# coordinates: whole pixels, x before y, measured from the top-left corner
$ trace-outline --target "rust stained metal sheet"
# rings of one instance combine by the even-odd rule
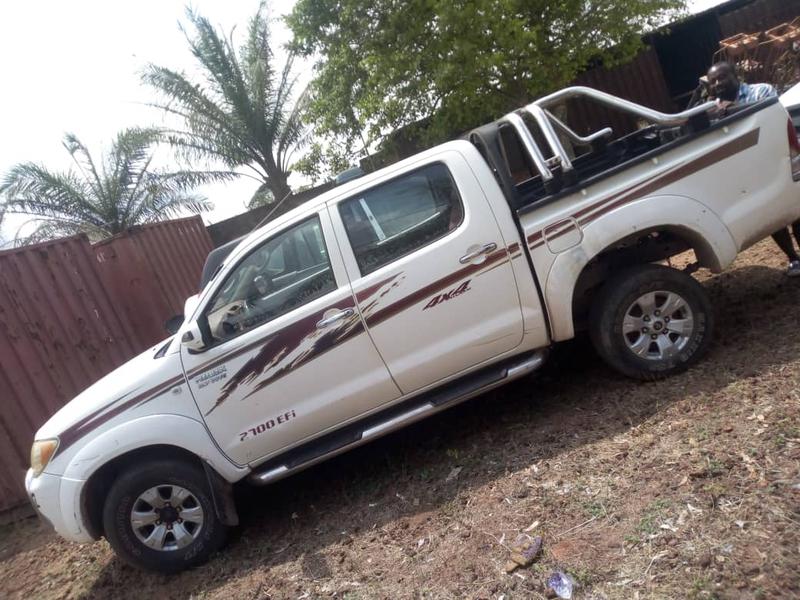
[[[163,328],[165,320],[182,311],[184,299],[196,292],[205,258],[213,245],[199,216],[137,227],[93,246],[84,235],[0,252],[0,512],[26,503],[23,480],[35,431],[62,405],[107,373],[168,335]]]

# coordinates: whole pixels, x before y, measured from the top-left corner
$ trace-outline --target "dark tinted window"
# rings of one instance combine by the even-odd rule
[[[229,274],[211,302],[206,312],[212,336],[217,340],[229,339],[277,317],[336,289],[335,281],[324,242],[319,219],[315,216],[275,236],[254,250]]]
[[[434,164],[367,191],[363,194],[340,203],[339,209],[362,275],[367,274],[441,237],[458,226],[463,218],[463,209],[457,190],[447,168],[441,164]]]

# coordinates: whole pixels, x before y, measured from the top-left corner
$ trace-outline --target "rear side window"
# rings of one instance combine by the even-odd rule
[[[457,189],[446,166],[437,163],[405,175],[395,180],[368,190],[363,194],[339,203],[339,210],[361,273],[365,275],[440,238],[459,226],[463,219],[463,208]]]

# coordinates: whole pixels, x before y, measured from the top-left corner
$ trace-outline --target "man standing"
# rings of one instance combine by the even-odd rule
[[[732,64],[725,62],[713,64],[707,74],[709,99],[716,100],[717,104],[723,109],[729,106],[752,103],[771,97],[778,96],[774,86],[764,83],[747,84],[739,81]],[[771,235],[773,240],[786,255],[790,262],[785,274],[791,277],[800,276],[800,256],[794,246],[790,232],[787,227]],[[800,245],[800,220],[791,225],[795,237]]]

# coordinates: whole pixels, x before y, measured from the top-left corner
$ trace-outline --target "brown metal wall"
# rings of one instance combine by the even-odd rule
[[[190,218],[140,226],[95,245],[101,274],[109,289],[118,290],[120,294],[115,299],[124,309],[127,316],[152,343],[155,334],[163,334],[163,319],[182,312],[184,300],[197,292],[203,265],[206,257],[213,247],[210,237],[199,216]]]
[[[659,61],[654,50],[649,47],[639,53],[633,61],[612,69],[598,68],[582,73],[575,81],[575,85],[583,85],[610,93],[654,109],[670,112],[675,110],[670,98]],[[614,130],[616,136],[632,131],[635,127],[634,120],[618,111],[609,110],[595,103],[581,100],[568,102],[568,121],[578,133],[585,134],[610,125]]]
[[[750,33],[769,29],[782,23],[790,21],[800,15],[800,0],[757,0],[757,1],[732,11],[720,14],[719,20],[722,36],[726,38],[739,33]]]
[[[0,512],[26,502],[23,482],[34,432],[67,401],[107,373],[167,335],[163,328],[164,320],[181,311],[185,297],[196,293],[204,259],[213,246],[199,216],[136,228],[93,247],[83,235],[0,253]]]

